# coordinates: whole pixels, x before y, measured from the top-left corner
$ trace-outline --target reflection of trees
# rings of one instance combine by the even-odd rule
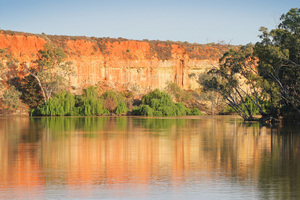
[[[177,128],[184,127],[186,123],[186,119],[182,119],[152,118],[134,118],[134,119],[126,117],[46,117],[44,118],[32,118],[32,123],[40,123],[41,127],[54,135],[61,136],[69,134],[72,132],[77,131],[92,132],[97,133],[103,131],[107,131],[111,132],[116,131],[125,131],[132,128],[132,126],[136,128],[139,127],[147,131],[154,132],[161,132],[168,131],[173,128]],[[191,118],[190,122],[191,124],[193,120]]]
[[[261,163],[259,177],[259,188],[262,192],[262,197],[265,199],[295,199],[300,197],[300,173],[300,155],[299,151],[300,141],[299,134],[292,133],[284,134],[285,131],[282,130],[283,134],[271,134],[271,151],[267,152],[265,150],[264,159]],[[278,133],[278,129],[274,131]],[[296,132],[290,129],[289,131]]]
[[[242,185],[246,183],[252,184],[260,190],[263,198],[267,198],[277,194],[281,198],[290,199],[293,194],[300,185],[298,174],[300,162],[299,148],[300,142],[298,134],[291,134],[292,130],[281,128],[273,129],[261,127],[257,124],[246,124],[239,120],[229,117],[202,117],[193,119],[161,118],[111,117],[52,117],[47,118],[34,118],[18,121],[8,120],[0,123],[0,136],[1,174],[5,180],[14,180],[24,176],[21,169],[39,171],[38,176],[34,177],[35,181],[44,181],[48,184],[104,184],[111,185],[128,181],[136,183],[152,184],[151,180],[159,180],[167,184],[179,185],[183,182],[190,185],[192,180],[217,180],[222,178]],[[14,169],[20,170],[10,177],[6,176]],[[26,182],[19,181],[20,185]]]
[[[9,194],[13,193],[13,196],[6,197],[4,196],[1,197],[9,199],[12,197],[21,197],[25,198],[28,193],[37,194],[39,191],[44,184],[44,181],[38,160],[39,147],[38,145],[41,133],[41,128],[38,123],[32,123],[29,118],[18,117],[8,118],[0,119],[0,182],[1,193],[10,190]],[[12,190],[14,186],[20,190],[16,191]]]
[[[221,174],[226,174],[231,177],[237,180],[246,180],[250,172],[255,174],[256,166],[256,162],[259,161],[260,155],[260,151],[257,151],[258,146],[268,146],[264,141],[266,139],[265,135],[259,135],[259,127],[255,124],[250,125],[239,120],[221,120],[217,118],[206,123],[210,123],[210,128],[207,128],[205,133],[201,134],[202,148],[204,160],[209,162],[210,169],[206,169]]]
[[[186,123],[186,119],[167,118],[140,118],[136,120],[134,120],[134,126],[139,126],[147,130],[147,131],[156,132],[160,132],[164,131],[169,130],[175,126],[175,128],[184,127]]]

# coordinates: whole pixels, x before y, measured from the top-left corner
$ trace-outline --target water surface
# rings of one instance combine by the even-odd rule
[[[204,116],[188,118],[148,118],[126,117],[96,117],[8,118],[0,118],[0,198],[5,199],[242,199],[295,199],[300,198],[300,178],[299,127],[289,126],[276,128],[260,127],[258,123],[245,124],[238,117]]]

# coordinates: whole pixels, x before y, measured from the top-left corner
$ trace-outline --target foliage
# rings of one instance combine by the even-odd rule
[[[15,108],[15,109],[19,107],[19,98],[21,94],[14,85],[11,84],[10,81],[12,78],[16,76],[18,64],[18,60],[14,58],[8,49],[0,49],[0,87],[0,93],[2,96],[4,105],[10,108]]]
[[[10,49],[4,48],[6,49],[0,49],[0,79],[6,82],[9,82],[10,79],[16,76],[18,66],[18,62],[20,62],[15,58],[14,57],[9,50]]]
[[[171,97],[167,93],[159,91],[158,89],[157,89],[152,92],[143,96],[142,101],[142,105],[138,107],[133,110],[133,114],[137,115],[150,116],[181,116],[185,115],[189,113],[191,114],[193,113],[188,111],[190,110],[186,108],[183,103],[176,103],[178,104],[173,103]],[[201,114],[195,112],[192,114]]]
[[[191,114],[189,115],[199,115],[197,116],[203,115],[199,109],[198,108],[194,108],[192,109],[191,110]]]
[[[127,113],[128,109],[126,105],[124,97],[120,94],[112,91],[107,90],[106,92],[101,95],[100,94],[99,88],[91,86],[83,90],[83,94],[75,96],[71,94],[64,91],[55,95],[44,103],[35,109],[31,110],[31,115],[57,116],[89,116],[110,114],[111,111],[117,114],[122,114]],[[117,105],[113,107],[108,107],[112,109],[110,110],[106,109],[108,106],[107,101],[113,102]]]
[[[153,116],[154,112],[154,110],[148,105],[143,105],[139,106],[140,107],[134,109],[133,112],[134,115],[151,116]]]
[[[117,107],[115,113],[118,114],[123,114],[128,112],[128,108],[125,103],[126,102],[120,102]]]
[[[261,99],[263,98],[267,98],[267,94],[265,92],[260,86],[261,78],[257,74],[255,68],[255,64],[256,60],[253,56],[253,45],[249,44],[242,47],[238,50],[231,50],[225,53],[218,63],[220,63],[220,67],[211,70],[207,73],[213,76],[209,79],[205,80],[202,83],[205,91],[212,91],[221,94],[228,104],[231,107],[241,116],[246,120],[253,120],[253,113],[251,109],[252,104],[247,103],[246,100],[250,100],[259,110],[260,114],[265,115],[263,108],[262,110]]]
[[[36,107],[43,102],[43,97],[39,86],[37,81],[33,76],[29,75],[22,78],[16,77],[11,79],[9,82],[10,84],[14,85],[17,89],[17,90],[21,92],[21,94],[20,98],[22,101],[24,103],[30,107],[31,109]]]
[[[102,99],[104,100],[104,104],[105,108],[111,112],[115,111],[118,105],[118,102],[123,100],[124,99],[122,95],[123,94],[118,94],[115,92],[110,90],[106,90],[102,95]]]
[[[221,59],[219,68],[208,71],[213,77],[209,80],[204,81],[202,84],[205,90],[214,91],[219,93],[226,99],[229,106],[231,107],[246,120],[252,120],[254,114],[260,113],[263,119],[275,119],[279,117],[280,111],[289,112],[292,108],[300,117],[300,36],[300,9],[292,8],[287,14],[283,14],[280,18],[281,22],[277,28],[270,31],[264,27],[260,28],[261,33],[260,38],[262,40],[254,45],[249,44],[240,48],[239,50],[231,50],[225,53]]]
[[[282,15],[280,19],[281,21],[277,28],[274,29],[269,32],[267,28],[261,26],[261,36],[260,34],[261,41],[255,44],[254,53],[259,59],[258,68],[259,75],[265,80],[264,86],[270,95],[271,105],[274,107],[273,112],[277,112],[281,107],[285,107],[285,110],[293,110],[300,115],[300,62],[300,9],[296,8],[292,8],[287,13]]]
[[[110,113],[104,108],[102,100],[98,98],[98,96],[95,87],[91,87],[84,90],[84,94],[80,97],[73,95],[64,91],[55,95],[53,98],[51,98],[41,105],[36,109],[31,111],[32,116],[33,115],[56,116],[88,116],[104,114]]]
[[[50,99],[50,98],[54,93],[62,90],[67,80],[66,79],[67,76],[72,73],[71,67],[71,62],[65,62],[66,55],[62,48],[56,48],[46,43],[44,50],[40,50],[38,55],[38,59],[34,61],[30,67],[25,64],[24,65],[27,69],[30,74],[36,79],[40,88],[45,102]]]
[[[206,107],[206,112],[211,114],[220,113],[225,109],[224,97],[214,90],[211,90],[206,88],[205,90],[201,89],[200,93],[199,91],[198,94],[198,99],[206,102],[206,106],[207,106],[211,105],[210,106],[209,108]],[[203,73],[199,75],[199,78],[198,83],[200,83],[202,86],[206,81],[210,81],[213,77],[213,75],[211,74]]]
[[[109,114],[109,110],[108,112],[104,107],[103,102],[104,101],[99,98],[99,94],[96,87],[90,87],[86,89],[84,89],[84,94],[82,98],[78,98],[77,101],[80,101],[76,103],[80,105],[78,108],[79,114],[85,116],[100,115],[105,114]]]
[[[14,86],[11,86],[10,89],[8,89],[4,90],[3,97],[3,103],[9,107],[10,108],[18,108],[19,106],[19,98],[21,94]]]
[[[173,97],[174,97],[177,102],[185,102],[192,101],[190,100],[194,97],[192,97],[191,93],[188,92],[182,89],[175,83],[169,83],[166,88],[166,90],[168,93],[169,94]]]
[[[73,95],[64,91],[60,93],[55,95],[54,97],[48,100],[43,104],[39,106],[36,110],[31,111],[31,114],[34,115],[55,116],[61,116],[68,115],[72,115],[72,110],[75,105],[75,100]]]
[[[234,109],[231,107],[227,105],[228,106],[223,107],[225,108],[219,113],[222,115],[226,115],[236,113]]]

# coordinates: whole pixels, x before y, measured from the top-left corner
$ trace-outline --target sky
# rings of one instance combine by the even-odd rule
[[[280,23],[279,19],[281,15],[287,12],[292,8],[300,8],[300,0],[180,0],[76,0],[0,0],[0,29],[41,34],[79,36],[87,36],[116,38],[120,37],[129,39],[140,40],[146,39],[151,40],[168,40],[204,44],[212,42],[237,45],[258,42],[259,28],[263,26],[273,29]]]

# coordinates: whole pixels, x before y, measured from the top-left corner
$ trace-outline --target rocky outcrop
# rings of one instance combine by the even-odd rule
[[[199,87],[198,80],[199,75],[208,69],[217,64],[222,54],[230,48],[236,48],[229,45],[211,44],[203,45],[178,42],[158,41],[152,41],[144,40],[142,41],[128,40],[121,38],[116,39],[106,38],[85,37],[57,36],[41,34],[34,34],[6,31],[0,31],[0,49],[8,49],[18,59],[19,63],[25,62],[29,63],[36,58],[38,51],[42,49],[47,42],[63,48],[67,55],[67,60],[72,61],[75,73],[74,76],[69,77],[70,87],[73,93],[79,93],[81,89],[91,85],[98,85],[99,87],[115,89],[129,89],[141,94],[145,93],[156,88],[163,89],[168,82],[175,82],[182,88],[189,90],[195,89]],[[20,76],[25,75],[22,65],[19,65],[18,72]]]

